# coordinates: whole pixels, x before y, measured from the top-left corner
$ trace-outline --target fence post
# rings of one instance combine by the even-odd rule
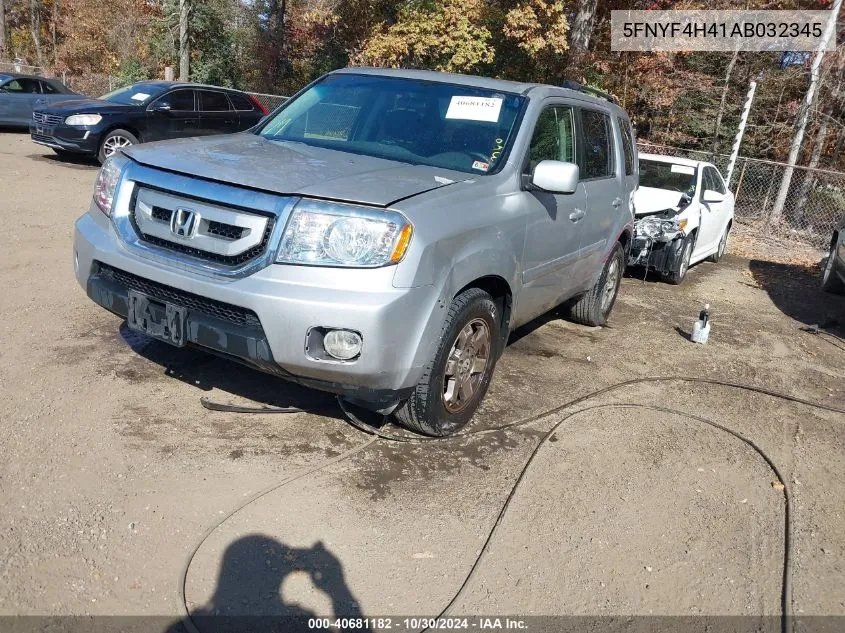
[[[738,201],[740,191],[748,162],[748,158],[744,158],[743,164],[737,184],[735,190],[734,197],[735,203],[737,199]]]

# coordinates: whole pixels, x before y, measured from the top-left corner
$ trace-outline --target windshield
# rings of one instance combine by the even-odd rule
[[[518,95],[457,85],[378,76],[341,74],[326,77],[287,105],[270,120],[258,134],[273,141],[291,141],[415,164],[447,168],[470,173],[483,174],[495,170],[514,130],[517,117],[525,98]]]
[[[138,83],[133,85],[117,89],[100,97],[103,100],[115,103],[129,105],[144,105],[166,90],[168,86],[162,85]]]
[[[648,187],[676,191],[688,194],[691,198],[695,192],[697,176],[696,168],[690,165],[684,165],[665,162],[645,160],[641,159],[639,185],[643,187]]]

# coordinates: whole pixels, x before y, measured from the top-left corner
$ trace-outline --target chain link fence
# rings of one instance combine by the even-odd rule
[[[735,236],[739,238],[739,245],[755,256],[762,256],[779,261],[796,260],[817,263],[827,252],[833,230],[845,215],[845,173],[841,172],[803,167],[794,167],[786,202],[780,215],[776,216],[775,202],[784,174],[788,167],[785,163],[742,157],[738,157],[729,186],[735,197]],[[724,176],[729,162],[729,154],[714,155],[710,152],[643,143],[638,143],[639,152],[695,159],[714,163]]]

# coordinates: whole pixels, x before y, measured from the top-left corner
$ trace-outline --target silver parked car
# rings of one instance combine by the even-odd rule
[[[565,302],[575,320],[590,325],[604,324],[614,305],[633,232],[632,197],[637,181],[637,157],[629,118],[610,98],[575,86],[567,88],[422,71],[349,69],[333,72],[311,84],[248,133],[162,142],[130,148],[108,160],[99,174],[91,207],[75,224],[76,277],[94,301],[126,319],[129,327],[177,346],[199,346],[301,384],[339,394],[387,414],[414,431],[441,436],[455,432],[469,421],[487,390],[497,360],[514,328]]]

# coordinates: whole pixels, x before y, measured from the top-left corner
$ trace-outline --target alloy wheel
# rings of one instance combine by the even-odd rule
[[[461,411],[473,400],[485,376],[491,361],[491,336],[489,327],[483,319],[477,318],[467,323],[458,333],[447,358],[443,384],[442,400],[447,411],[454,413]]]
[[[106,138],[106,139],[103,143],[104,156],[109,157],[113,155],[124,148],[132,145],[132,141],[124,136],[118,135],[113,135]]]
[[[613,258],[607,271],[604,287],[602,293],[600,307],[602,312],[606,311],[613,301],[619,281],[620,273],[619,266],[617,258]]]

